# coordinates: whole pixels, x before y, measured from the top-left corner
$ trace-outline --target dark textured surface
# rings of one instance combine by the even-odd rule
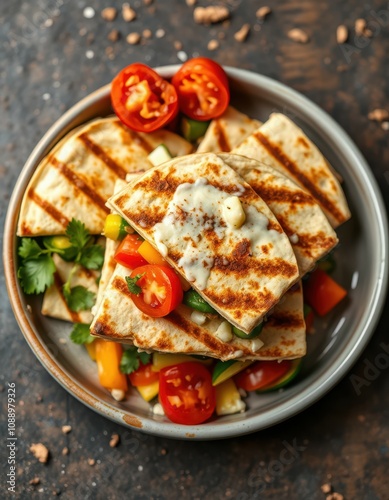
[[[312,99],[344,127],[365,155],[379,183],[387,204],[389,200],[389,132],[366,116],[374,108],[388,108],[389,4],[380,1],[360,2],[353,0],[328,2],[306,1],[271,1],[273,12],[258,32],[253,14],[262,3],[253,1],[227,1],[234,15],[229,26],[206,27],[194,25],[191,9],[182,1],[155,0],[150,8],[139,1],[131,3],[139,15],[133,23],[125,23],[120,16],[112,23],[102,20],[99,11],[108,4],[100,0],[15,0],[8,2],[3,0],[0,12],[0,211],[2,228],[10,194],[24,163],[34,146],[50,125],[69,107],[91,91],[108,82],[122,66],[138,60],[155,66],[179,62],[174,42],[181,41],[186,55],[210,55],[222,63],[254,70],[284,82]],[[179,442],[131,432],[95,414],[65,392],[38,363],[19,330],[8,302],[2,272],[0,315],[1,340],[0,381],[2,392],[1,444],[2,492],[6,492],[7,452],[5,437],[6,382],[15,382],[17,391],[17,424],[18,436],[16,494],[18,498],[51,497],[55,492],[65,498],[212,498],[325,499],[319,487],[328,481],[348,499],[389,499],[388,459],[389,455],[389,393],[388,370],[382,369],[357,394],[348,376],[324,398],[302,414],[268,430],[249,436],[217,442]],[[389,311],[388,306],[371,342],[351,373],[365,378],[366,360],[374,364],[387,338]],[[351,28],[358,16],[369,20],[373,33],[373,38],[356,38],[352,29],[348,47],[336,45],[335,28],[343,22]],[[162,27],[167,34],[161,39],[153,38],[133,47],[126,43],[125,34],[149,28],[152,32]],[[45,465],[39,463],[29,451],[29,445],[42,441],[50,450],[50,461]],[[293,27],[305,28],[311,39],[307,45],[295,44],[285,34]],[[244,22],[252,23],[252,30],[245,44],[237,43],[232,36]],[[221,32],[225,33],[218,50],[209,53],[207,43]],[[113,44],[106,39],[113,27],[121,32],[122,38]],[[121,441],[117,448],[109,448],[111,433],[119,433]],[[93,5],[97,14],[91,19],[83,17],[83,8]],[[64,435],[60,429],[65,423],[72,426],[71,434]],[[40,484],[32,487],[28,482],[35,477],[40,477]],[[60,454],[65,445],[71,450],[67,456]],[[96,459],[95,465],[88,465],[88,458]],[[110,4],[120,7],[121,3],[112,0]]]

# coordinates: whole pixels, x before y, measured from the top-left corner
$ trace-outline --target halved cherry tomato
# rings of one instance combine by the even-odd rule
[[[122,241],[117,249],[114,257],[115,261],[125,267],[132,269],[147,264],[147,261],[138,253],[138,249],[143,242],[143,240],[136,234],[128,234]]]
[[[176,423],[187,425],[194,425],[202,423],[210,418],[215,410],[216,402],[215,389],[212,385],[210,372],[201,364],[194,362],[187,362],[163,368],[159,373],[159,399],[167,417],[171,420]]]
[[[273,361],[259,361],[253,364],[235,376],[234,379],[238,387],[242,388],[246,391],[252,391],[264,388],[267,386],[272,384],[287,373],[291,369],[292,363],[290,360],[284,360],[280,362],[275,360]]]
[[[140,288],[140,291],[136,289],[137,293],[131,293],[131,297],[136,307],[149,316],[154,317],[162,317],[167,315],[181,303],[183,298],[183,290],[179,279],[174,270],[167,266],[153,265],[149,264],[137,268],[133,270],[130,276],[133,280],[133,284]]]
[[[201,121],[204,121],[216,118],[223,114],[229,103],[230,96],[228,80],[227,76],[222,67],[216,62],[204,57],[198,57],[190,60],[183,64],[176,74],[172,77],[172,83],[176,89],[178,95],[180,108],[182,112],[190,118]]]
[[[141,362],[138,369],[129,374],[129,378],[131,383],[134,387],[138,387],[150,385],[150,384],[159,380],[159,373],[152,370],[152,365],[151,363],[144,365]]]
[[[347,291],[337,283],[326,273],[322,270],[318,268],[312,273],[304,284],[304,297],[306,301],[315,311],[318,315],[323,316],[329,312],[347,295]]]
[[[112,80],[111,95],[112,105],[116,114],[125,125],[134,130],[142,132],[151,132],[162,127],[174,119],[178,112],[178,100],[176,91],[174,87],[149,67],[140,63],[134,63],[121,70],[117,76]]]

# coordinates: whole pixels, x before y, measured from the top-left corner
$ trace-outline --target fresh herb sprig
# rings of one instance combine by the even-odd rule
[[[79,323],[75,323],[72,330],[70,334],[70,338],[74,343],[79,344],[88,344],[92,343],[95,339],[90,333],[90,325],[86,324]]]
[[[80,266],[93,270],[101,269],[104,258],[104,251],[102,246],[94,243],[94,238],[89,233],[83,223],[73,218],[66,228],[66,234],[75,253],[74,264],[63,287],[63,294],[70,309],[75,312],[91,308],[95,300],[95,294],[82,286],[71,287],[72,277]],[[22,263],[18,270],[18,275],[23,290],[28,294],[38,294],[43,292],[54,283],[55,264],[52,257],[52,253],[62,254],[69,249],[60,249],[46,244],[43,249],[36,240],[31,238],[22,238],[18,253],[22,260]]]
[[[144,365],[149,363],[151,355],[145,352],[139,352],[135,346],[131,346],[131,347],[127,349],[123,352],[120,364],[120,370],[122,373],[129,374],[138,369],[141,363]]]

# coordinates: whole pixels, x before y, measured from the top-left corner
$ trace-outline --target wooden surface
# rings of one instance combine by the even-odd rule
[[[131,62],[142,61],[153,66],[180,62],[176,42],[181,42],[183,51],[190,57],[199,54],[213,57],[221,63],[253,70],[281,81],[304,94],[324,109],[349,133],[369,162],[387,203],[389,199],[389,132],[379,124],[368,119],[368,112],[376,108],[389,108],[388,96],[389,8],[387,2],[347,0],[328,2],[308,1],[271,1],[272,13],[262,25],[255,19],[255,9],[264,4],[252,0],[223,2],[233,11],[230,24],[211,27],[194,25],[191,9],[183,0],[156,0],[147,8],[141,0],[130,2],[139,16],[131,23],[125,23],[120,15],[111,23],[101,19],[100,10],[108,4],[100,0],[14,0],[0,4],[0,210],[2,227],[10,193],[29,153],[48,128],[65,110],[93,90],[109,82],[119,69]],[[301,414],[278,426],[249,436],[217,442],[181,442],[153,437],[130,431],[97,415],[65,392],[40,365],[28,347],[15,321],[6,293],[2,272],[0,313],[1,337],[0,364],[2,399],[1,436],[5,437],[6,382],[15,382],[17,390],[17,498],[46,498],[58,493],[64,498],[107,498],[166,499],[170,498],[301,499],[325,499],[319,486],[328,482],[347,499],[389,499],[389,393],[388,370],[383,370],[357,395],[350,381],[351,373],[363,377],[367,360],[373,362],[382,350],[380,344],[387,341],[389,311],[387,307],[371,342],[349,375],[323,399]],[[50,461],[43,466],[29,451],[30,444],[43,442],[50,450]],[[371,38],[355,37],[353,26],[358,16],[369,21],[374,34]],[[126,33],[150,29],[155,36],[132,47],[125,40]],[[288,40],[287,31],[296,27],[304,29],[311,38],[306,45]],[[337,26],[343,23],[351,28],[348,46],[338,46],[335,34]],[[2,491],[6,493],[7,449],[4,437],[1,445]],[[246,22],[251,24],[251,32],[245,43],[235,42],[233,34]],[[218,51],[209,52],[207,42],[223,33]],[[122,38],[113,44],[106,38],[113,28],[120,31]],[[120,443],[115,449],[108,446],[112,433],[120,434]],[[94,5],[95,15],[89,19],[83,15],[83,8]],[[73,430],[65,436],[60,429],[65,424],[70,424]],[[160,40],[155,37],[156,29],[164,29],[166,34]],[[41,483],[34,486],[28,482],[36,476]],[[113,0],[108,5],[121,6],[120,2]],[[68,446],[69,455],[60,454]],[[90,465],[87,459],[95,459],[95,465]],[[293,445],[295,452],[285,452]]]

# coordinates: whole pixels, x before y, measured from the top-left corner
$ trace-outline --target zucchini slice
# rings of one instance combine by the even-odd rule
[[[250,360],[242,362],[234,360],[229,360],[227,361],[218,361],[214,368],[212,376],[212,385],[216,386],[238,373],[254,362]]]

